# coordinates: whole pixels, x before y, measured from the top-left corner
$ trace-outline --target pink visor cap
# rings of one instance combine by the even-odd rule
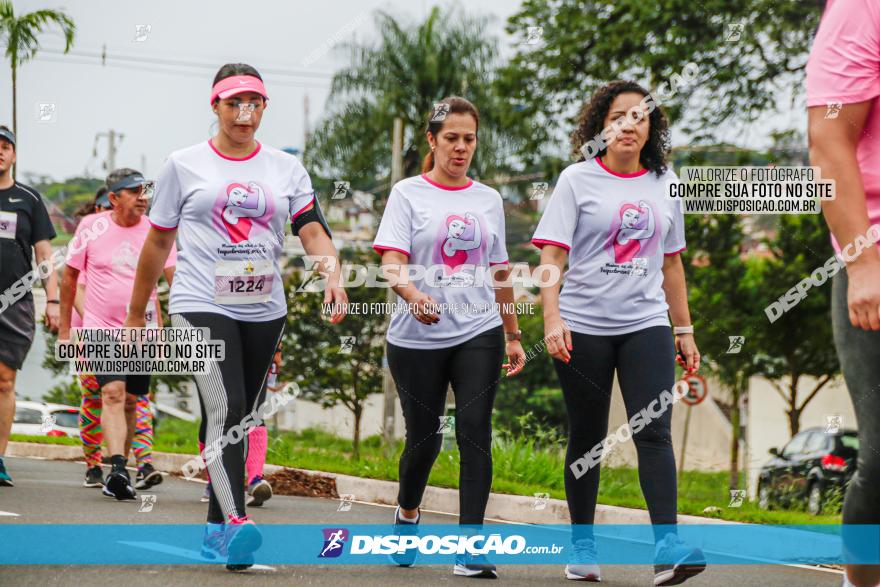
[[[268,100],[268,96],[263,82],[259,78],[252,76],[246,75],[244,76],[234,76],[223,79],[213,86],[210,103],[213,103],[217,99],[224,99],[239,94],[247,92],[255,92],[261,95]]]

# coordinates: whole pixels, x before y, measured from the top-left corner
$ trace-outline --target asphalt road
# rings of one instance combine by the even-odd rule
[[[7,466],[16,483],[14,488],[0,488],[0,550],[3,546],[3,525],[20,523],[27,524],[166,524],[199,523],[204,520],[207,505],[199,502],[204,485],[166,476],[163,484],[149,491],[157,496],[151,513],[138,513],[140,502],[118,502],[101,497],[99,489],[89,489],[81,487],[84,464],[8,457]],[[0,586],[19,586],[124,584],[128,587],[143,586],[155,587],[185,585],[304,585],[401,587],[412,585],[461,585],[474,580],[453,576],[450,567],[432,566],[399,567],[374,565],[352,566],[331,565],[281,566],[242,573],[228,573],[221,566],[183,565],[105,567],[80,565],[0,566]],[[265,507],[249,512],[259,524],[334,524],[388,523],[393,511],[389,506],[355,503],[349,512],[337,512],[339,502],[331,499],[275,496]],[[788,566],[739,565],[735,566],[711,566],[701,575],[687,582],[687,586],[786,587],[839,587],[843,579],[838,573]],[[510,565],[499,568],[499,583],[512,586],[567,585],[560,567],[544,565]],[[603,584],[624,587],[643,587],[651,585],[652,569],[647,566],[625,566],[603,565]],[[424,512],[423,523],[455,523],[456,517],[446,514]]]

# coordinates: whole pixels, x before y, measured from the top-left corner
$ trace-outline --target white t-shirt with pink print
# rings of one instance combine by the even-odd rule
[[[608,169],[598,157],[571,165],[562,171],[531,242],[540,248],[549,243],[569,250],[568,266],[559,299],[560,315],[573,331],[586,334],[605,335],[622,334],[660,325],[669,325],[662,273],[664,255],[674,255],[685,249],[684,218],[678,202],[667,197],[667,183],[678,179],[671,169],[660,176],[646,170],[632,174],[618,174]]]
[[[296,157],[274,148],[258,143],[256,150],[246,157],[234,158],[221,154],[210,140],[172,153],[163,165],[158,177],[149,219],[153,227],[159,230],[178,229],[177,238],[180,245],[180,257],[170,293],[170,313],[209,312],[244,321],[269,321],[285,315],[287,307],[279,261],[283,247],[286,223],[312,206],[315,196],[308,173]]]
[[[502,198],[497,191],[481,183],[472,181],[461,187],[442,186],[422,175],[404,179],[393,186],[374,242],[374,249],[381,254],[385,250],[397,250],[407,255],[413,284],[443,306],[438,323],[428,325],[420,323],[408,312],[400,310],[394,313],[386,336],[390,343],[401,347],[422,349],[445,348],[459,344],[502,323],[496,301],[489,267],[508,263],[505,239],[505,222]],[[415,265],[426,269],[422,277],[414,273]]]

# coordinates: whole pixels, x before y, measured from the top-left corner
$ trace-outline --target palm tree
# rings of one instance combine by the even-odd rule
[[[61,29],[65,39],[65,53],[69,51],[74,41],[75,25],[70,17],[60,11],[44,9],[32,12],[16,17],[11,0],[0,0],[0,38],[6,42],[6,55],[9,59],[12,76],[13,132],[17,135],[17,73],[18,67],[35,56],[40,47],[37,37],[48,24],[57,24]]]
[[[468,18],[454,10],[444,11],[435,7],[424,22],[416,27],[407,27],[389,13],[377,12],[375,19],[380,38],[378,44],[344,44],[351,53],[351,65],[334,75],[328,100],[328,114],[311,137],[307,150],[308,159],[320,176],[349,180],[351,185],[366,188],[390,176],[390,149],[393,120],[398,117],[404,120],[404,176],[419,173],[422,155],[428,150],[425,138],[426,118],[434,103],[448,95],[460,95],[472,101],[480,111],[480,142],[472,168],[473,175],[484,177],[510,168],[520,126],[501,124],[499,104],[501,100],[494,91],[494,73],[497,57],[497,41],[485,36],[486,18]]]

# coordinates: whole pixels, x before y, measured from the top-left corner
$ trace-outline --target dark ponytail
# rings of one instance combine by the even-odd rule
[[[464,98],[456,96],[449,96],[437,103],[435,105],[428,117],[426,132],[432,134],[435,138],[442,130],[445,120],[445,116],[438,120],[434,120],[439,103],[448,105],[448,109],[445,114],[470,114],[475,119],[477,130],[479,129],[479,114],[477,109],[471,102]],[[434,156],[433,152],[429,150],[423,161],[422,168],[422,173],[426,173],[432,170],[434,166]]]
[[[97,208],[96,204],[98,199],[107,194],[109,190],[106,185],[101,185],[97,191],[93,200],[85,203],[77,210],[73,213],[78,220],[85,216],[96,212]]]

